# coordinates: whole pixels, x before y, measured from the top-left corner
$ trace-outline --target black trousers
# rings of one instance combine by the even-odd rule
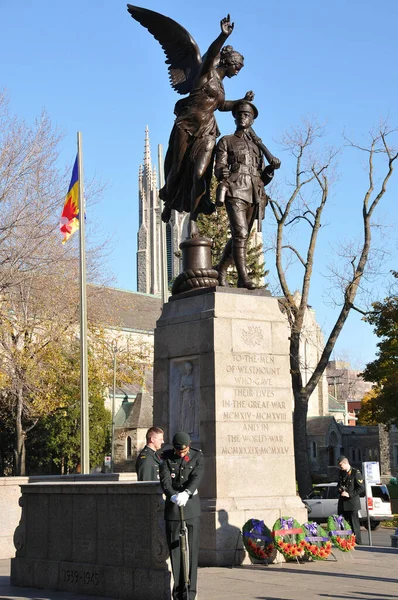
[[[197,573],[199,545],[199,529],[200,517],[185,520],[188,531],[189,557],[189,574],[190,580],[189,595],[189,599],[186,598],[185,589],[181,559],[181,553],[179,539],[180,530],[181,526],[180,521],[166,521],[166,534],[171,560],[174,581],[173,594],[173,600],[195,600],[197,587]]]
[[[358,510],[354,510],[352,511],[344,511],[341,513],[346,521],[350,524],[352,530],[356,537],[356,543],[361,546],[362,544],[360,525],[358,514]]]

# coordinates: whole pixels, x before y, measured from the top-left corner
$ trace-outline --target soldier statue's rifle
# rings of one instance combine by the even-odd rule
[[[251,126],[248,130],[252,140],[258,147],[266,159],[273,170],[280,168],[281,163],[279,159],[272,154],[255,132]],[[256,218],[258,219],[258,231],[261,232],[262,230],[262,221],[264,217],[264,213],[266,204],[268,200],[268,196],[266,202],[263,204],[259,203],[255,212],[254,210],[253,223]]]
[[[189,551],[188,536],[188,532],[184,516],[184,510],[182,506],[179,507],[180,517],[180,531],[179,538],[181,557],[182,572],[184,581],[184,586],[186,594],[187,600],[189,597],[190,577],[189,579]]]

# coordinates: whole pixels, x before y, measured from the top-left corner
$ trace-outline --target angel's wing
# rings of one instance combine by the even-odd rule
[[[170,18],[150,10],[127,4],[128,11],[132,17],[147,29],[161,45],[166,55],[171,85],[180,94],[188,94],[192,89],[194,80],[196,79],[202,64],[202,60],[198,46],[187,30]]]

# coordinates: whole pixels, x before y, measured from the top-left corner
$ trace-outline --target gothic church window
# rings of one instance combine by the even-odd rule
[[[127,436],[126,441],[126,459],[131,459],[132,455],[132,440],[130,436]]]
[[[315,441],[312,441],[311,448],[312,458],[315,459],[317,458],[317,446]]]

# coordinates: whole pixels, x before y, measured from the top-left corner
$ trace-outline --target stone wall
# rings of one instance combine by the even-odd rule
[[[68,591],[74,593],[133,600],[170,600],[170,575],[167,563],[167,546],[164,534],[163,507],[160,485],[156,482],[89,482],[37,483],[22,486],[22,516],[14,537],[16,556],[11,563],[11,585]]]
[[[14,532],[18,524],[21,514],[21,509],[19,503],[19,499],[21,495],[20,485],[28,483],[29,477],[4,477],[0,479],[0,512],[1,516],[0,539],[0,559],[7,559],[13,557],[15,553],[15,548],[13,542]]]
[[[0,538],[0,559],[8,559],[15,556],[15,548],[13,540],[14,533],[21,517],[21,507],[19,501],[21,494],[21,486],[30,483],[55,481],[62,482],[72,482],[77,480],[92,481],[136,481],[136,473],[129,473],[127,474],[108,474],[74,475],[37,476],[29,477],[6,477],[0,478],[0,513],[1,517]]]

